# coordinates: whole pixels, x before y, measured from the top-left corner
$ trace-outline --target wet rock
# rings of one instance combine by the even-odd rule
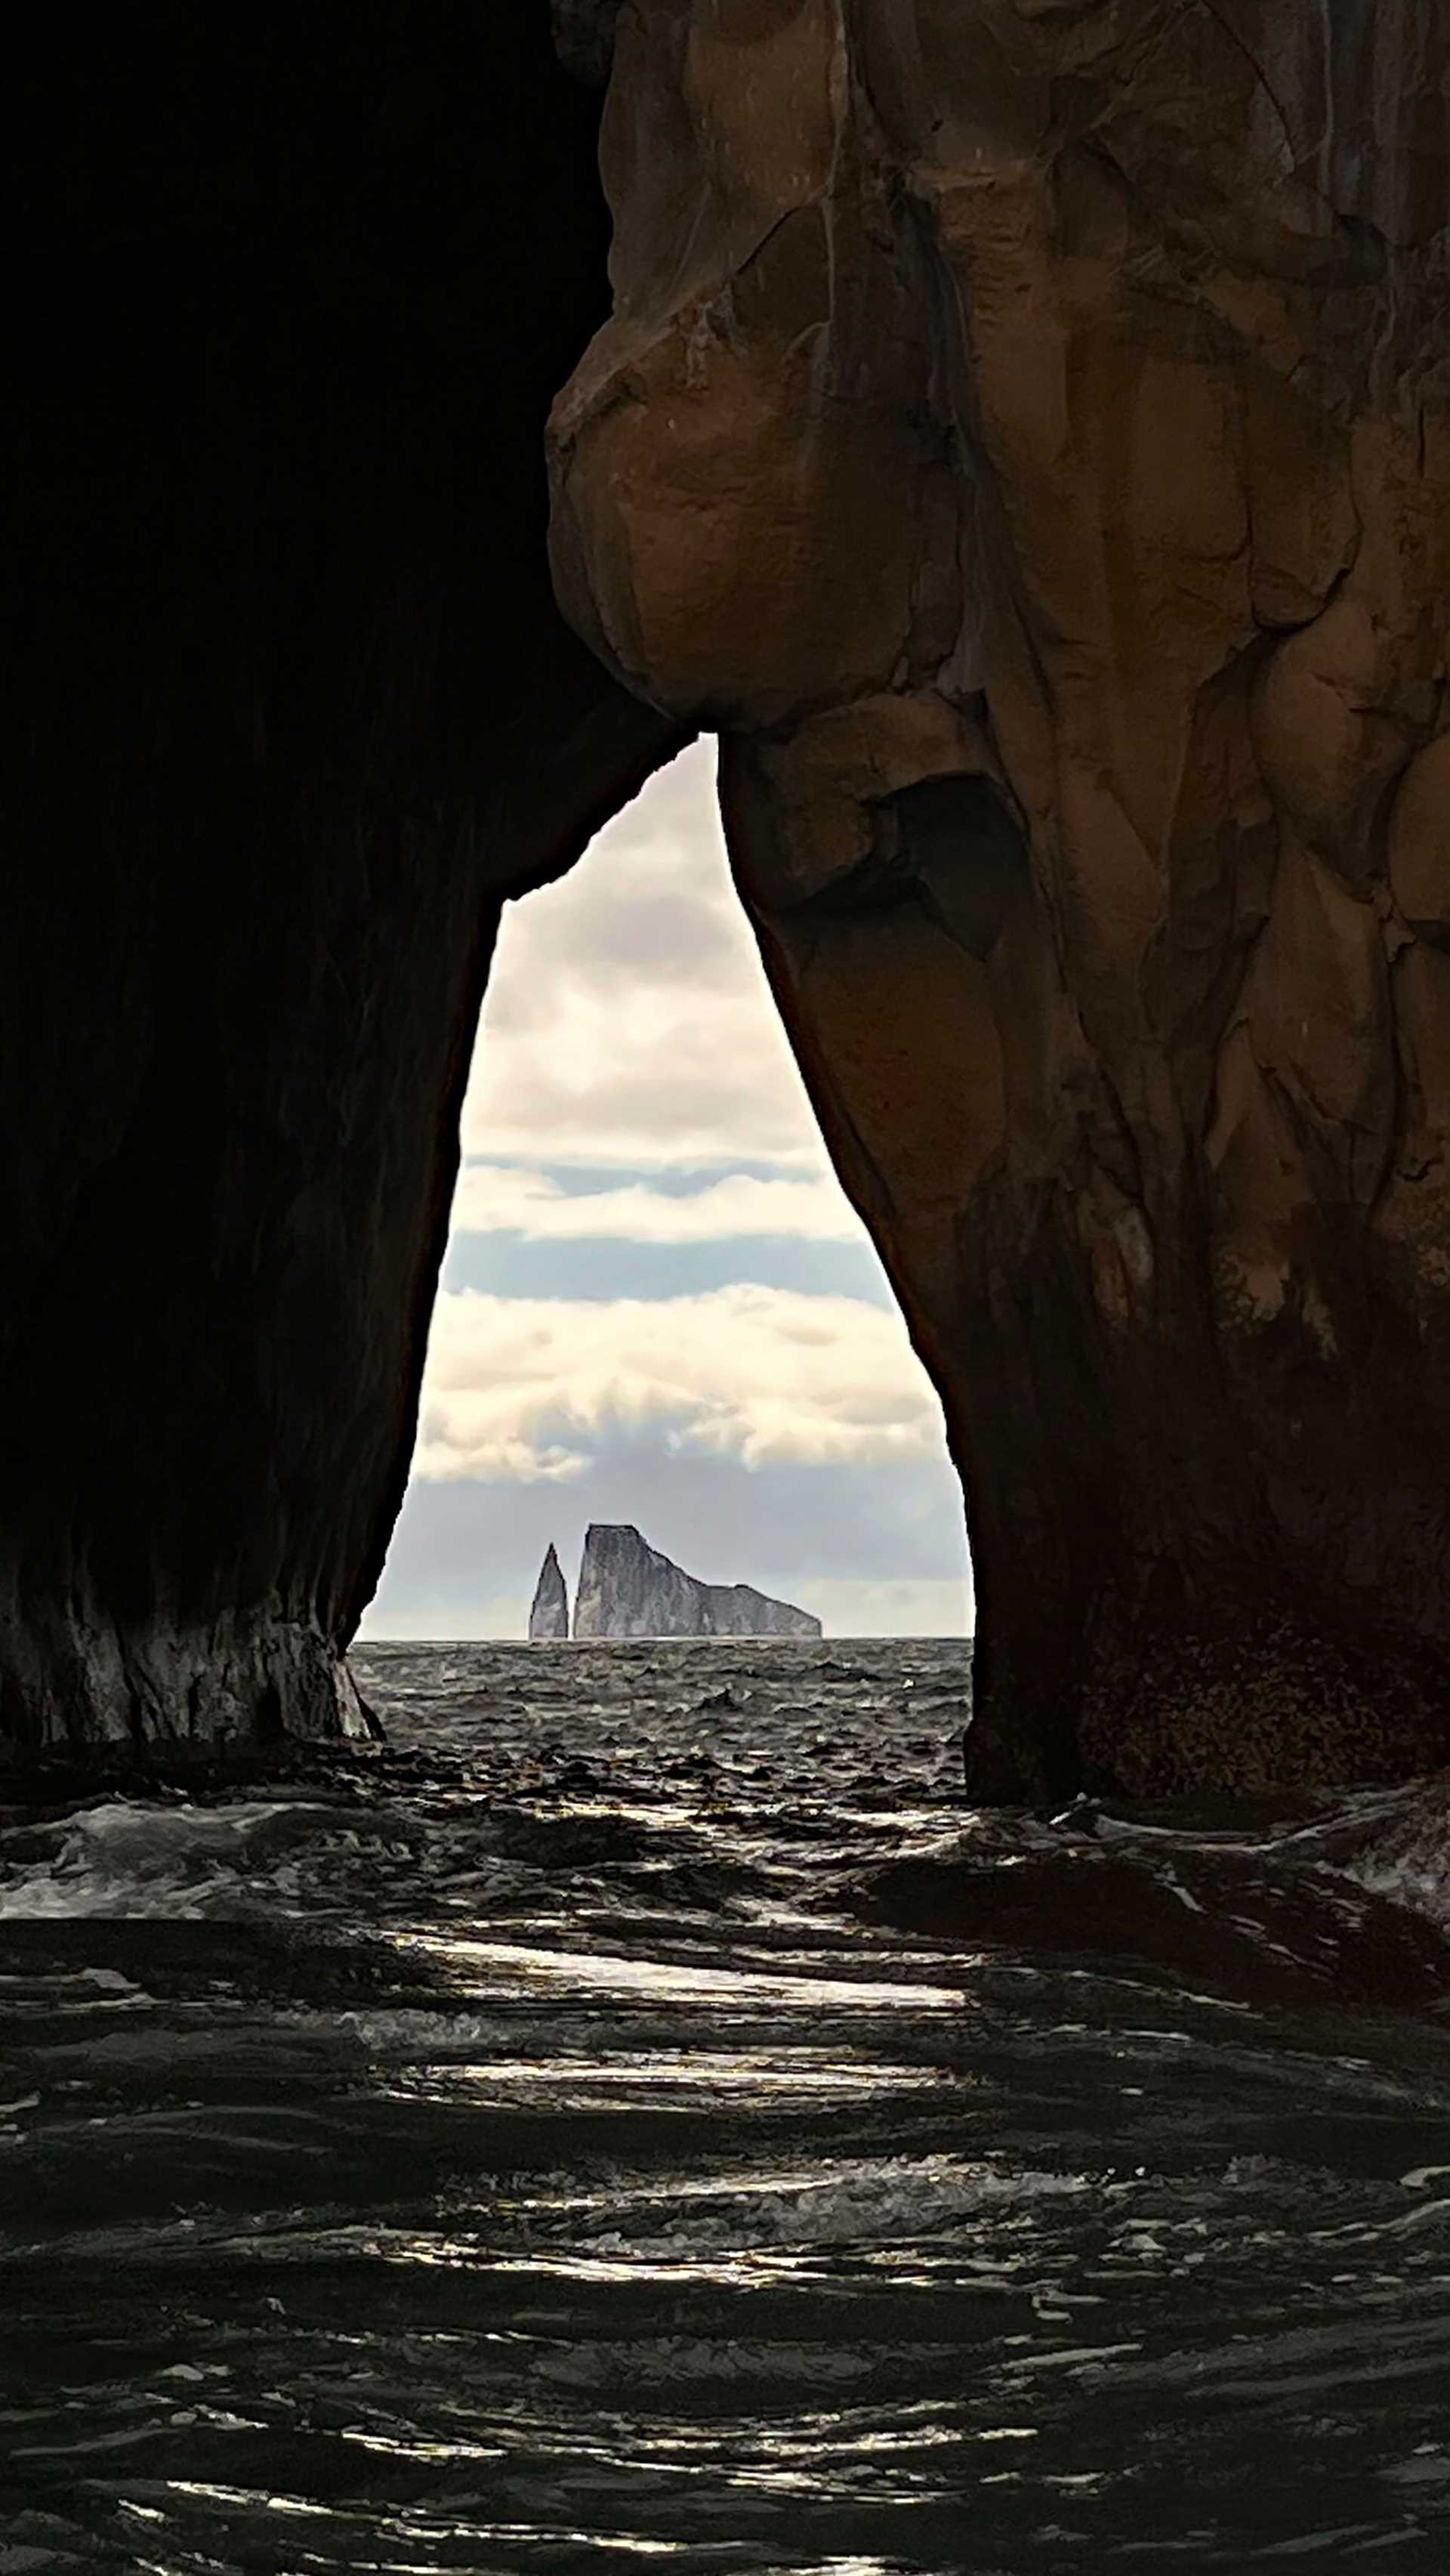
[[[923,1936],[1017,1958],[1090,1964],[1112,1975],[1131,1962],[1168,1982],[1265,2010],[1423,2009],[1443,2005],[1450,1954],[1443,1930],[1332,1869],[1283,1867],[1244,1857],[1244,1848],[1175,1848],[1160,1858],[1068,1847],[984,1863],[967,1844],[960,1859],[905,1859],[876,1874],[855,1900],[862,1915]],[[1246,1841],[1255,1820],[1245,1811],[1239,1819]]]

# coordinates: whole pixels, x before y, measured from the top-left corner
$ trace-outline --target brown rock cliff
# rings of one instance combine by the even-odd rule
[[[623,682],[678,723],[720,728],[725,818],[737,877],[838,1169],[876,1238],[941,1397],[967,1491],[981,1621],[969,1779],[986,1795],[1388,1776],[1450,1757],[1450,836],[1447,20],[1436,0],[1306,11],[1289,0],[642,0],[612,12],[570,0],[574,43],[613,63],[602,132],[615,305],[553,413],[553,566],[571,621]]]

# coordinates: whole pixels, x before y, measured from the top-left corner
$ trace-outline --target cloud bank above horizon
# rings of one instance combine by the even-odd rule
[[[466,1290],[442,1295],[433,1327],[414,1474],[431,1480],[464,1477],[574,1478],[613,1431],[654,1429],[669,1449],[687,1446],[754,1466],[796,1464],[868,1467],[935,1458],[940,1446],[940,1415],[898,1318],[861,1301],[738,1283],[692,1297],[659,1299],[505,1299]]]
[[[715,745],[701,741],[679,756],[600,835],[570,875],[506,908],[462,1119],[463,1155],[489,1164],[725,1173],[763,1164],[783,1173],[830,1174],[821,1139],[767,989],[754,939],[731,883],[714,793]]]

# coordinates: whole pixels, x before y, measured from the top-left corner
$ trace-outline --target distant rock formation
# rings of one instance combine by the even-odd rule
[[[651,1547],[633,1525],[593,1524],[587,1529],[575,1606],[575,1639],[741,1636],[820,1637],[822,1624],[814,1616],[746,1585],[711,1585],[693,1577]]]
[[[528,1632],[530,1641],[564,1641],[569,1637],[569,1620],[567,1588],[555,1548],[551,1542],[544,1559],[530,1612]]]

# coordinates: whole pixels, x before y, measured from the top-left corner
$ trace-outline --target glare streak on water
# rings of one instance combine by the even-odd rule
[[[1450,2565],[1450,2047],[1445,2022],[1450,1883],[1443,1789],[1382,1793],[1268,1814],[1136,1818],[1081,1804],[1056,1819],[971,1814],[958,1797],[966,1653],[950,1645],[377,1648],[357,1661],[391,1748],[259,1788],[0,1809],[0,2218],[7,2272],[0,2350],[0,2576],[85,2568],[217,2576],[373,2569],[506,2576],[658,2562],[689,2576],[1006,2576],[1042,2568]]]

